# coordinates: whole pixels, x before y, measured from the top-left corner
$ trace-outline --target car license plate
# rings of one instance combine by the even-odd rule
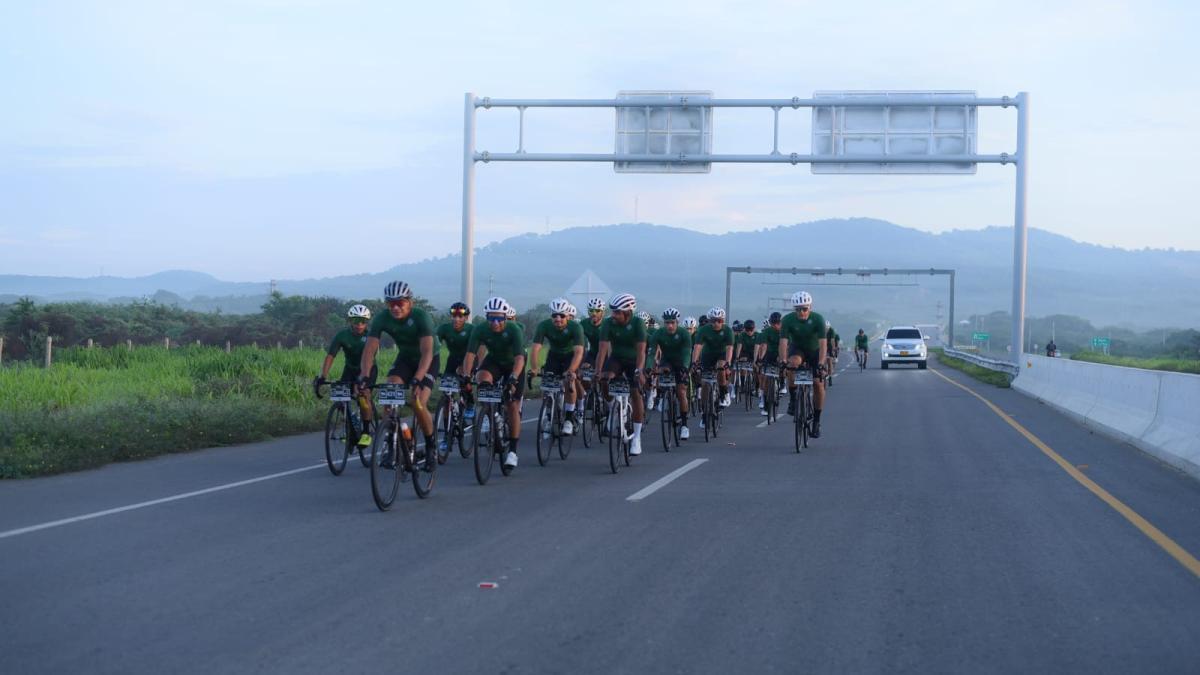
[[[901,351],[898,353],[902,356],[908,356],[910,352],[906,351]]]

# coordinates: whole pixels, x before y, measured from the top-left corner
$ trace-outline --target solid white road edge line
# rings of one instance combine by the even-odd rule
[[[12,537],[65,525],[172,502],[287,476],[328,466],[324,461],[320,463],[290,470],[188,492],[161,498],[62,519],[1,532],[0,539]],[[533,418],[522,420],[522,424],[537,420]]]
[[[686,473],[708,461],[707,457],[694,460],[683,466],[675,470],[639,491],[626,498],[627,501],[639,501],[650,495],[669,484]]]

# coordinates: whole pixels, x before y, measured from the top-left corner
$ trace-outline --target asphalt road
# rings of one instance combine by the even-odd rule
[[[577,445],[569,460],[537,467],[527,424],[522,465],[513,476],[477,486],[469,463],[455,456],[441,471],[433,498],[418,501],[406,484],[393,511],[379,514],[371,501],[367,473],[354,461],[340,478],[327,473],[317,435],[169,457],[46,479],[0,483],[0,670],[6,673],[257,672],[735,672],[1197,672],[1200,662],[1200,576],[1068,473],[977,398],[944,380],[939,373],[982,394],[1191,556],[1200,555],[1200,484],[1128,446],[1097,436],[1015,391],[995,389],[936,366],[928,370],[845,370],[831,391],[821,438],[800,456],[793,452],[790,423],[759,429],[760,417],[733,409],[720,440],[706,444],[697,433],[684,448],[664,454],[648,429],[645,455],[618,475],[608,474],[606,453]],[[259,481],[98,516],[99,512],[267,476]],[[637,502],[626,498],[697,459],[707,459]],[[33,530],[25,528],[88,515],[96,516]]]

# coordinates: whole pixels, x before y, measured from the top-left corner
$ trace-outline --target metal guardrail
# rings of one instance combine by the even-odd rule
[[[954,349],[944,348],[943,353],[948,356],[962,360],[994,371],[1003,372],[1015,377],[1019,374],[1019,367],[1010,361],[1003,361],[982,356],[970,352],[966,352]]]

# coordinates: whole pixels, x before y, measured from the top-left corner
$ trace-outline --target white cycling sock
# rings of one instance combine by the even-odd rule
[[[573,412],[575,409],[575,404],[573,403],[564,403],[564,411],[567,412]]]
[[[633,422],[634,431],[634,435],[636,436],[640,435],[642,427],[642,423]]]

